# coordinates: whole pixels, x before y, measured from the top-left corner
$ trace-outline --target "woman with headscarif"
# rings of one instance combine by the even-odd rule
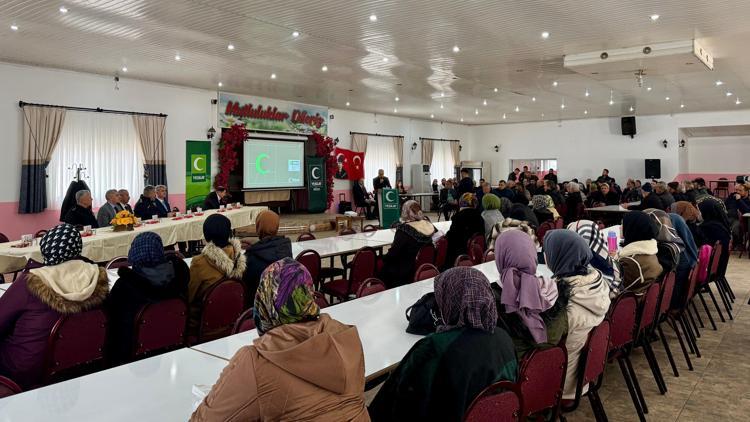
[[[623,282],[621,287],[625,291],[630,291],[641,296],[648,288],[653,283],[662,275],[663,269],[657,256],[658,250],[656,238],[659,233],[653,219],[642,211],[632,211],[624,214],[622,228],[623,246],[615,258],[616,262],[620,267],[620,271]]]
[[[380,278],[389,288],[412,282],[415,270],[415,259],[420,249],[424,246],[432,244],[432,236],[438,231],[424,216],[420,206],[414,199],[405,202],[402,208],[401,221],[396,230],[393,242],[388,251],[383,257],[383,266],[379,274]]]
[[[245,252],[247,267],[243,279],[249,299],[252,300],[257,289],[261,274],[270,264],[283,258],[292,257],[292,252],[291,241],[284,236],[279,236],[278,234],[280,223],[280,216],[271,210],[265,210],[258,214],[255,223],[255,229],[259,239],[258,241],[248,247]]]
[[[447,267],[453,266],[456,259],[459,255],[467,253],[467,244],[470,238],[477,234],[483,235],[485,231],[484,219],[477,207],[479,202],[473,193],[465,193],[460,197],[459,204],[460,209],[452,218],[452,222],[450,228],[445,236],[448,241],[448,250],[446,260]]]

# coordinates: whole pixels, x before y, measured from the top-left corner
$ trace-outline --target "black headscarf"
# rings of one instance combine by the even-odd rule
[[[544,249],[547,260],[546,262],[555,277],[568,277],[578,275],[584,275],[588,273],[588,266],[593,257],[593,253],[585,240],[575,232],[568,230],[559,229],[557,230],[551,230],[546,233],[544,239]]]
[[[624,240],[622,244],[627,245],[634,242],[655,239],[658,234],[658,229],[654,223],[653,219],[645,213],[641,211],[632,211],[624,214],[622,227]]]
[[[699,209],[703,218],[702,226],[706,225],[719,228],[729,233],[731,232],[727,214],[717,201],[709,200],[705,200],[699,203]]]
[[[512,204],[508,217],[514,219],[518,220],[525,221],[531,226],[535,228],[539,227],[539,222],[537,218],[532,209],[528,205],[522,204]]]
[[[206,219],[203,226],[203,234],[207,242],[213,242],[216,246],[221,248],[225,247],[229,244],[229,240],[232,234],[231,223],[228,218],[220,214],[213,214]]]

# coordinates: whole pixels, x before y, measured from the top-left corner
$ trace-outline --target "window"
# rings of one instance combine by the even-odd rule
[[[432,141],[433,149],[433,155],[430,170],[432,179],[436,179],[440,182],[444,177],[446,179],[455,177],[455,165],[451,151],[451,143],[443,141]]]
[[[60,137],[47,170],[48,176],[48,202],[51,208],[60,209],[70,182],[74,179],[77,165],[82,164],[86,169],[83,179],[91,190],[95,208],[105,203],[104,195],[107,190],[125,188],[131,192],[131,198],[138,198],[144,186],[144,161],[131,116],[127,115],[67,111]]]
[[[392,187],[396,187],[396,155],[394,149],[393,142],[391,137],[378,137],[370,136],[367,143],[365,158],[365,184],[369,192],[373,190],[372,179],[376,177],[379,169],[383,169],[386,177],[390,180]]]

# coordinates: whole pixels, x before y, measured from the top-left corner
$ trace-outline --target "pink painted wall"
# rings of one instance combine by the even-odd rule
[[[706,180],[707,183],[714,180],[718,180],[723,177],[730,181],[735,181],[737,174],[735,173],[681,173],[676,176],[674,180],[678,181],[691,180],[700,177]]]

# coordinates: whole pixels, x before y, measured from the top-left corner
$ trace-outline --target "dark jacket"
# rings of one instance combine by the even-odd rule
[[[636,202],[642,200],[642,194],[640,189],[636,188],[626,188],[623,192],[622,197],[622,201],[626,203],[631,202]]]
[[[137,202],[134,209],[134,215],[144,220],[150,220],[153,215],[158,215],[161,217],[159,208],[156,203],[156,201],[142,195]]]
[[[448,199],[448,194],[450,193],[455,201],[458,202],[459,198],[459,196],[456,190],[452,188],[449,189],[447,188],[440,190],[440,203],[443,204],[447,203]]]
[[[222,204],[222,200],[218,196],[218,195],[215,191],[211,191],[206,197],[204,201],[203,209],[206,210],[219,209],[221,204]]]
[[[352,190],[353,194],[354,204],[357,206],[367,206],[366,201],[369,197],[365,187],[358,184],[360,183],[355,183]]]
[[[164,218],[168,216],[168,215],[171,211],[171,207],[167,199],[165,197],[164,201],[164,205],[158,198],[154,200],[154,201],[158,210],[159,210],[159,214],[158,214],[160,218]]]
[[[600,191],[593,192],[589,197],[590,203],[592,206],[596,203],[602,203],[606,205],[619,205],[619,196],[613,191],[611,190],[605,195]]]
[[[251,303],[254,299],[258,287],[261,274],[270,264],[286,257],[292,258],[291,240],[283,236],[269,236],[253,244],[245,250],[246,262],[246,269],[243,277],[243,281],[246,287],[246,294]]]
[[[386,188],[390,188],[392,187],[388,178],[389,177],[384,177],[382,181],[377,177],[376,176],[373,180],[373,190],[376,191],[380,189]]]
[[[452,222],[450,228],[445,236],[448,241],[448,248],[446,260],[446,264],[448,268],[452,267],[456,259],[459,255],[467,253],[467,242],[473,235],[478,234],[484,235],[485,230],[483,218],[479,209],[467,208],[457,212],[452,218]]]
[[[658,196],[661,201],[663,206],[662,210],[667,209],[667,211],[670,207],[675,201],[675,199],[672,194],[666,191],[664,193],[660,194],[656,194],[656,196]]]
[[[475,188],[474,189],[474,184],[473,180],[469,177],[463,177],[458,183],[457,191],[459,195],[459,196],[465,193],[473,193]]]
[[[433,225],[431,233],[427,234],[415,228],[415,224],[428,228],[427,224],[431,224],[425,221],[424,223],[407,223],[399,225],[396,231],[393,242],[387,253],[383,257],[383,266],[379,275],[381,280],[390,288],[410,283],[413,279],[415,269],[415,259],[421,247],[432,243],[432,235],[436,230]]]
[[[17,280],[12,283],[0,300],[0,375],[6,376],[12,379],[25,389],[37,386],[41,381],[48,338],[55,323],[64,314],[74,314],[97,307],[104,301],[109,291],[106,271],[90,263],[74,260],[57,265],[38,269],[56,272],[51,276],[57,284],[65,285],[68,278],[73,284],[73,277],[79,279],[83,276],[91,276],[88,286],[94,289],[87,298],[79,300],[68,300],[57,294],[43,276],[30,272],[24,272]]]
[[[134,344],[134,334],[135,319],[143,306],[174,298],[187,299],[187,288],[190,276],[187,264],[180,258],[173,256],[166,262],[156,266],[143,269],[141,274],[128,267],[123,267],[118,270],[119,277],[112,288],[106,303],[106,307],[108,311],[107,354],[112,363],[117,364],[124,363],[132,356]]]
[[[543,195],[544,194],[545,194],[551,197],[553,201],[555,206],[561,205],[564,201],[563,197],[559,191],[553,190],[551,191],[544,191]]]
[[[552,173],[547,173],[543,178],[543,180],[549,180],[556,184],[558,183],[558,178],[556,174]]]
[[[85,226],[89,225],[95,228],[99,227],[97,220],[92,211],[91,208],[84,208],[79,205],[75,205],[67,212],[63,221],[74,226]]]
[[[499,197],[504,197],[510,200],[514,199],[515,194],[513,190],[509,189],[507,187],[505,188],[497,191],[496,195]]]
[[[665,208],[659,196],[652,192],[648,196],[644,196],[642,200],[640,205],[634,206],[629,207],[630,210],[643,210],[651,208],[662,210],[666,209]]]
[[[728,218],[734,220],[738,219],[738,212],[742,213],[740,214],[750,213],[750,196],[736,200],[734,194],[732,194],[725,200],[725,204],[727,211]]]
[[[564,220],[568,223],[575,221],[579,218],[578,211],[579,204],[583,204],[583,200],[580,192],[569,192],[565,200],[566,208],[566,214]]]
[[[705,244],[710,245],[712,248],[717,241],[722,244],[722,253],[719,259],[718,275],[725,276],[729,258],[729,245],[731,238],[731,234],[722,225],[715,222],[704,222],[698,226],[699,231],[699,235],[696,239],[696,243],[699,247]]]

